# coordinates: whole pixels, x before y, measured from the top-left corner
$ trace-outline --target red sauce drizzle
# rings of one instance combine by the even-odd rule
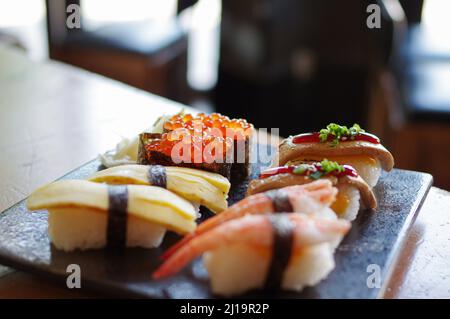
[[[294,144],[307,143],[318,143],[322,141],[320,141],[319,132],[315,132],[311,133],[307,133],[301,134],[293,137],[292,141]],[[355,141],[364,141],[369,142],[375,144],[379,144],[380,142],[379,138],[372,134],[363,132],[357,135],[352,139],[351,139],[347,137],[341,137],[340,141],[342,142]],[[334,139],[332,135],[328,135],[328,141],[332,141]]]
[[[268,177],[286,173],[294,174],[293,172],[296,166],[284,166],[280,167],[270,168],[260,173],[259,179],[263,179]],[[325,175],[330,175],[338,177],[348,176],[353,177],[357,177],[358,175],[356,171],[352,166],[348,165],[343,165],[344,171],[340,172],[336,171],[333,171]],[[294,173],[302,176],[307,176],[317,171],[322,171],[322,167],[319,163],[315,163],[310,165],[310,167],[300,174]]]

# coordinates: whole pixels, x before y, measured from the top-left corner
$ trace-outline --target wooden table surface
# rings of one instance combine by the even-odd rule
[[[123,137],[131,137],[150,126],[157,117],[163,114],[174,113],[181,109],[182,105],[138,90],[114,81],[56,62],[32,62],[20,52],[0,44],[0,212],[27,196],[34,188],[51,181],[92,159],[99,153],[112,148]],[[450,193],[433,187],[408,237],[386,291],[385,298],[450,298]],[[104,297],[96,293],[84,290],[72,291],[32,275],[17,271],[5,271],[4,267],[0,266],[0,298],[49,298]]]

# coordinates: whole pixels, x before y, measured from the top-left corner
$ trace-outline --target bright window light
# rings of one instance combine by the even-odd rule
[[[422,15],[422,24],[426,33],[427,45],[429,47],[436,48],[437,50],[446,52],[450,51],[450,43],[449,39],[450,21],[448,14],[450,11],[450,0],[425,0]]]
[[[14,27],[26,25],[31,25],[36,23],[42,20],[45,16],[45,2],[42,0],[0,0],[0,27]]]
[[[220,27],[222,4],[220,0],[200,0],[192,9],[189,19],[189,29],[188,68],[188,82],[191,87],[198,90],[208,90],[214,87],[217,82],[220,40]]]
[[[176,0],[81,0],[82,16],[88,27],[110,22],[116,22],[139,21],[146,20],[159,21],[166,20],[172,17],[176,14],[177,2]]]

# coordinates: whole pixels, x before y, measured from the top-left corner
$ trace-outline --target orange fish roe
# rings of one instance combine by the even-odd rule
[[[179,128],[170,132],[162,134],[160,139],[155,139],[150,143],[145,145],[146,151],[157,151],[171,157],[174,162],[183,162],[200,163],[205,162],[209,163],[216,162],[226,162],[226,157],[230,149],[233,145],[233,140],[230,138],[225,138],[212,135],[206,132],[193,134],[193,132],[185,128]],[[178,147],[173,152],[174,147]]]
[[[207,135],[211,135],[217,137],[229,137],[234,140],[243,139],[251,136],[253,129],[253,125],[249,123],[244,119],[231,119],[228,117],[218,113],[214,113],[207,115],[203,113],[200,113],[194,117],[194,116],[190,114],[172,116],[164,125],[164,130],[171,131],[182,128],[186,129],[192,132],[202,132]]]

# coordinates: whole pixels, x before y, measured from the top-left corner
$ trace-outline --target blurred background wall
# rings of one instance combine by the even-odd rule
[[[319,129],[331,121],[351,125],[356,122],[379,135],[395,155],[397,167],[432,172],[437,186],[450,188],[450,168],[446,167],[450,153],[450,63],[449,18],[450,1],[444,0],[351,0],[341,1],[319,0],[126,0],[0,0],[0,42],[21,47],[36,61],[53,59],[89,70],[156,94],[188,104],[206,112],[218,111],[231,116],[246,118],[258,127],[279,128],[282,136]],[[81,7],[81,29],[70,29],[66,27],[67,7],[70,3]],[[367,6],[375,3],[381,10],[381,29],[367,28]]]

